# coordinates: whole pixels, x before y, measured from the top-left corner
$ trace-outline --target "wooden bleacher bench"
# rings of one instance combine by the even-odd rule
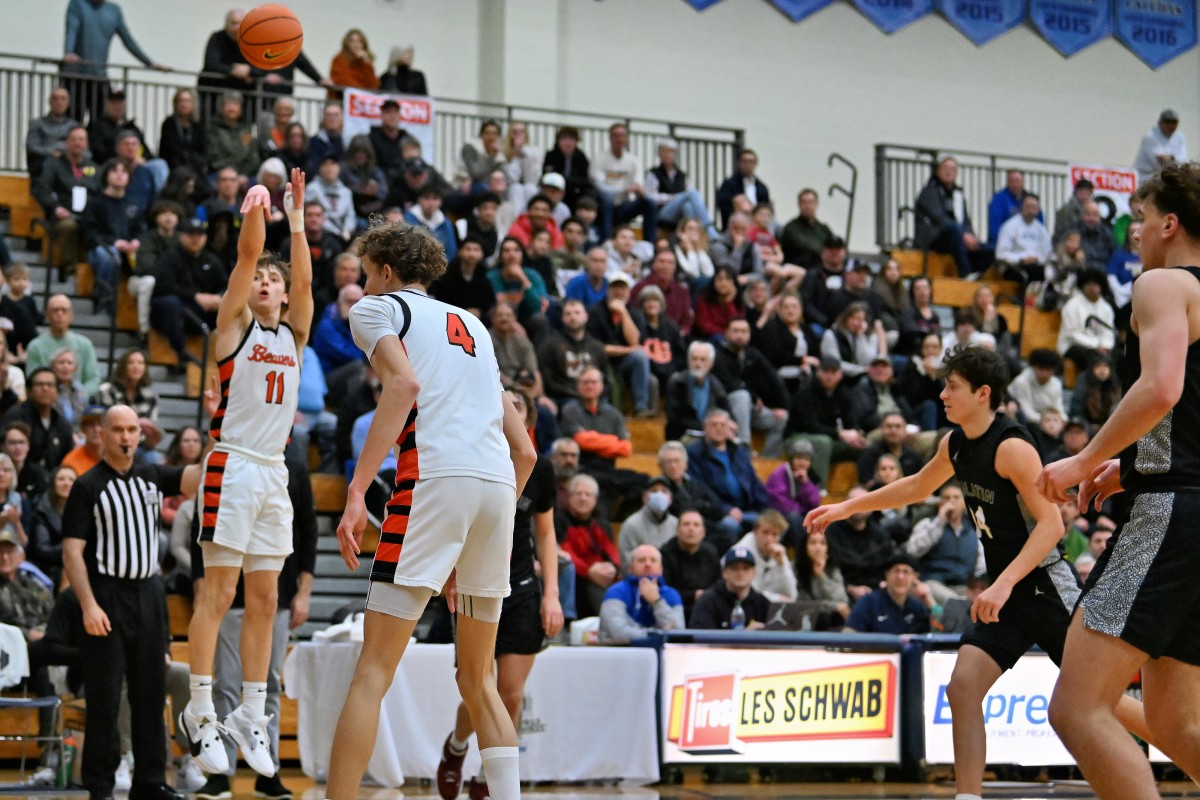
[[[953,258],[945,254],[931,252],[927,254],[920,250],[906,249],[897,249],[890,252],[890,257],[898,261],[901,267],[901,274],[905,277],[911,278],[927,275],[931,277],[956,277],[958,273]]]
[[[1059,311],[1046,312],[1030,306],[1025,311],[1024,324],[1021,337],[1021,359],[1027,359],[1032,350],[1042,348],[1056,350],[1061,320],[1061,315]]]
[[[148,335],[148,359],[150,364],[169,366],[177,366],[179,358],[165,337],[160,333],[152,329]],[[201,368],[195,364],[189,364],[187,370],[186,390],[189,397],[199,397],[202,391],[201,382]],[[196,335],[186,337],[186,347],[190,353],[200,359],[205,358],[203,337]],[[210,351],[208,358],[207,374],[211,376],[218,373],[214,354]]]
[[[43,222],[43,210],[31,194],[30,177],[22,173],[0,174],[0,206],[8,207],[10,214],[10,222],[9,235],[31,239],[41,238],[44,226],[36,223]]]
[[[193,611],[193,602],[191,598],[175,594],[167,594],[167,601],[169,620],[169,629],[172,639],[181,638],[186,639]]]
[[[957,308],[968,307],[973,304],[975,293],[981,284],[987,284],[997,297],[1019,297],[1020,285],[1013,281],[996,280],[970,281],[960,278],[938,277],[932,280],[933,304]]]
[[[315,473],[310,476],[314,497],[316,512],[320,514],[340,514],[345,508],[347,485],[344,476]]]

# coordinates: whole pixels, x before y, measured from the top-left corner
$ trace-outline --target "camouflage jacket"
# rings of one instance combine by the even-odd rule
[[[44,627],[49,619],[54,603],[51,593],[27,573],[19,571],[11,581],[0,577],[0,623],[19,627],[27,638],[31,629]]]

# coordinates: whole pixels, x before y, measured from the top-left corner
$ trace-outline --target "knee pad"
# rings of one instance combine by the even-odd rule
[[[503,598],[499,597],[484,597],[472,595],[460,595],[459,602],[459,613],[481,622],[490,623],[498,623],[501,613]]]
[[[366,609],[406,620],[419,620],[434,591],[428,587],[402,585],[378,582],[372,582],[368,593]]]

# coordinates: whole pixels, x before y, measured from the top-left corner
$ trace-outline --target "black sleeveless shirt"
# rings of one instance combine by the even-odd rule
[[[1127,493],[1200,489],[1200,340],[1190,344],[1187,350],[1183,391],[1177,403],[1152,430],[1120,453],[1121,485]],[[1130,329],[1127,335],[1127,342],[1120,372],[1123,389],[1126,394],[1141,374],[1139,338]],[[1173,267],[1185,270],[1200,281],[1200,267]]]
[[[1006,439],[1019,438],[1033,446],[1032,436],[1024,427],[1002,414],[997,415],[987,431],[977,439],[969,439],[959,427],[950,432],[949,456],[983,546],[989,577],[993,581],[1007,568],[1024,546],[1037,522],[1026,507],[1013,483],[997,473],[995,463],[999,447]],[[1054,550],[1040,566],[1046,566],[1062,557]]]

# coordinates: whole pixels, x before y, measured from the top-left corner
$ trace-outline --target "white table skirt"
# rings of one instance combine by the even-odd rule
[[[659,779],[655,708],[658,675],[657,652],[649,648],[553,647],[538,656],[527,683],[520,730],[520,774],[523,781],[562,782],[617,778],[648,783]],[[452,730],[459,696],[454,677],[454,645],[409,645],[382,705],[376,746],[368,765],[367,780],[389,788],[403,785],[405,777],[434,779],[444,740]],[[298,739],[303,772],[316,781],[326,780],[334,731],[361,648],[357,643],[307,643],[293,648],[285,664],[285,684],[288,695],[299,700]],[[463,770],[466,776],[476,775],[480,767],[477,744],[473,742]]]

